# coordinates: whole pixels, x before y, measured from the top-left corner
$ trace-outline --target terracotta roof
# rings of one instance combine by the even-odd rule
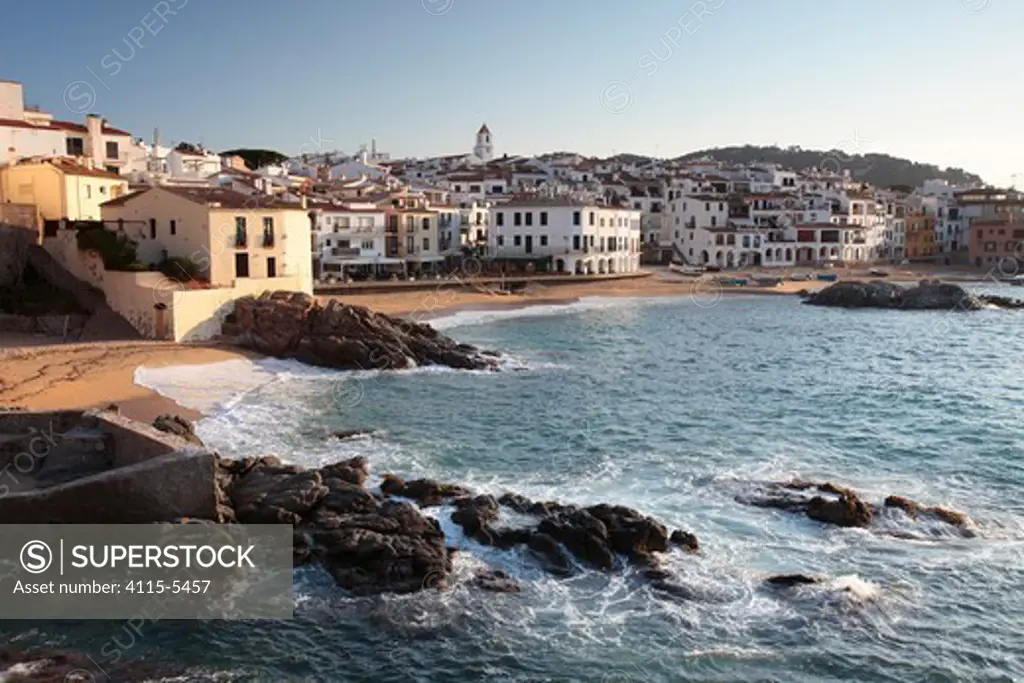
[[[159,189],[173,194],[198,204],[206,205],[213,209],[244,210],[304,210],[299,203],[284,202],[265,195],[248,195],[225,188],[212,187],[159,186],[159,188],[152,188],[106,202],[100,206],[121,206],[133,199],[155,189]],[[216,203],[220,206],[210,206]]]
[[[0,119],[0,127],[9,127],[30,129],[37,130],[56,130],[68,132],[87,133],[88,130],[86,126],[71,122],[57,121],[51,121],[46,124],[34,124],[24,120],[10,119]],[[107,135],[116,135],[131,136],[130,133],[109,126],[103,125],[102,132]]]
[[[326,203],[308,203],[308,210],[315,210],[324,212],[345,213],[367,214],[384,213],[383,209],[377,207],[369,208],[354,208],[349,206]]]
[[[127,181],[127,179],[119,175],[102,170],[88,168],[68,158],[56,158],[45,161],[69,176],[72,175],[93,177]]]
[[[56,121],[50,121],[50,127],[73,132],[87,133],[88,129],[85,125],[77,124],[72,122]],[[105,123],[102,127],[102,133],[108,135],[115,135],[132,136],[128,132],[108,126]]]

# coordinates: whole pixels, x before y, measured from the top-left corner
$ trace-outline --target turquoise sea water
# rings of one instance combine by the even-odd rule
[[[333,373],[278,361],[147,371],[139,379],[186,403],[215,412],[198,426],[202,438],[228,456],[273,453],[308,466],[364,454],[375,471],[460,482],[489,493],[514,490],[534,498],[626,504],[700,536],[702,556],[672,554],[667,563],[690,593],[689,599],[660,595],[631,571],[608,574],[584,571],[570,580],[547,577],[520,554],[481,547],[461,537],[443,509],[437,513],[460,547],[455,589],[402,597],[352,598],[313,567],[296,571],[296,618],[282,623],[145,623],[134,633],[120,623],[3,624],[1,634],[24,645],[44,643],[89,652],[101,666],[112,651],[190,666],[195,680],[254,681],[1010,681],[1024,679],[1024,468],[1021,457],[1024,422],[1022,314],[993,310],[970,314],[835,310],[807,307],[790,297],[729,297],[722,299],[588,301],[570,308],[464,314],[437,323],[462,341],[502,350],[511,357],[505,373],[473,373],[431,369],[378,375]],[[755,481],[796,477],[831,480],[854,488],[874,503],[893,493],[966,511],[977,525],[975,539],[885,515],[879,528],[920,533],[922,541],[829,527],[778,511],[746,507],[735,500]],[[477,591],[464,582],[481,564],[503,569],[521,580],[521,595],[498,595]],[[809,572],[829,577],[825,586],[788,592],[765,590],[760,579],[773,572]],[[325,438],[330,431],[351,428],[379,429],[373,437],[340,443]]]

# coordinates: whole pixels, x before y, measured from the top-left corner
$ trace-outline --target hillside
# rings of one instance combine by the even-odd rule
[[[881,187],[889,187],[895,185],[918,187],[927,179],[943,179],[955,185],[984,185],[981,177],[959,168],[941,168],[933,164],[920,163],[884,154],[849,154],[840,150],[808,150],[797,147],[784,148],[747,145],[701,150],[678,157],[679,160],[693,160],[707,156],[731,164],[773,163],[798,170],[813,167],[835,171],[840,170],[849,170],[853,178]]]

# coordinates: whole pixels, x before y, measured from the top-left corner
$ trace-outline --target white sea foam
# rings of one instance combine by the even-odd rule
[[[653,299],[645,297],[601,297],[584,297],[574,302],[559,304],[548,304],[530,305],[522,307],[479,310],[463,310],[455,313],[424,321],[436,329],[445,330],[458,327],[485,324],[503,320],[518,318],[543,317],[568,314],[585,311],[607,309],[621,307],[634,307],[660,301],[676,301],[676,298]]]

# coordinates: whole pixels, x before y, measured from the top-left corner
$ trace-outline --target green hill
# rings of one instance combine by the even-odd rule
[[[681,160],[693,160],[708,156],[728,164],[747,165],[761,163],[772,163],[798,170],[814,167],[835,171],[848,170],[853,178],[880,187],[888,187],[898,185],[918,187],[927,179],[943,179],[955,185],[984,185],[982,177],[959,168],[942,168],[933,164],[921,163],[884,154],[849,154],[840,150],[807,150],[796,147],[781,148],[773,146],[746,145],[699,150],[677,158]]]

